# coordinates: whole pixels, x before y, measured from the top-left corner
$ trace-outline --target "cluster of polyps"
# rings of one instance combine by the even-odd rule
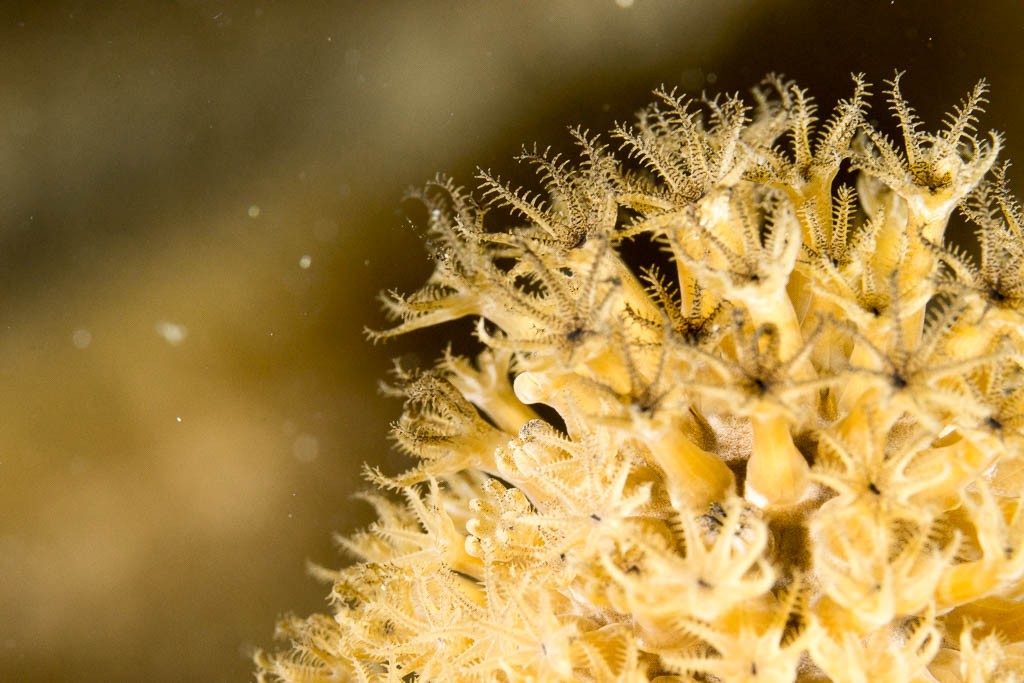
[[[423,681],[1024,681],[1024,514],[1022,488],[1024,249],[1021,212],[1006,187],[1005,167],[992,169],[1002,140],[974,132],[986,88],[978,85],[935,133],[926,133],[900,93],[898,75],[886,89],[899,129],[896,143],[865,121],[867,87],[862,78],[822,126],[805,91],[774,77],[756,92],[753,108],[735,96],[694,103],[664,91],[634,126],[613,131],[621,151],[574,130],[582,156],[572,162],[536,150],[522,156],[538,170],[545,192],[531,196],[483,173],[480,199],[441,179],[421,191],[437,268],[425,286],[410,296],[386,295],[386,309],[399,323],[379,339],[470,316],[483,350],[472,360],[448,354],[430,371],[398,369],[390,390],[406,399],[394,438],[417,464],[399,477],[370,476],[386,493],[367,495],[380,521],[344,543],[358,562],[332,573],[334,614],[282,623],[291,651],[258,657],[261,677],[290,680]],[[976,226],[980,257],[972,259],[943,243],[946,224],[958,210]],[[511,211],[523,225],[497,230],[486,211]]]

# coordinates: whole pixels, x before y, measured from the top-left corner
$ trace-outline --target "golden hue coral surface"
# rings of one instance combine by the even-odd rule
[[[536,167],[545,191],[525,193],[484,172],[477,197],[443,178],[421,191],[436,268],[425,286],[411,295],[388,294],[384,305],[398,323],[379,339],[470,316],[482,348],[473,359],[447,353],[433,370],[397,369],[389,389],[406,400],[393,436],[417,464],[396,478],[369,471],[381,492],[367,494],[379,521],[343,543],[357,561],[343,570],[320,572],[333,582],[333,614],[285,620],[279,627],[291,648],[257,657],[261,679],[299,681],[1024,681],[1024,519],[1021,445],[1024,259],[1021,211],[1006,186],[1006,166],[994,166],[1002,139],[974,130],[986,93],[981,83],[949,114],[938,132],[927,132],[901,94],[898,73],[883,94],[900,129],[893,140],[867,120],[869,85],[861,78],[823,123],[809,94],[781,78],[768,77],[749,103],[732,96],[695,101],[664,91],[633,127],[618,127],[607,140],[576,130],[578,161],[532,149],[521,158]],[[974,256],[945,245],[944,231],[953,216],[963,216],[977,228]]]

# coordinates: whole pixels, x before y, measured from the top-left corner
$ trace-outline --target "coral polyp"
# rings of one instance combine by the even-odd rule
[[[982,82],[930,133],[903,97],[898,73],[883,89],[898,132],[890,138],[867,119],[871,88],[861,76],[823,123],[809,94],[789,81],[771,76],[753,91],[753,105],[734,95],[694,100],[663,90],[632,126],[618,126],[606,139],[573,129],[578,159],[527,149],[520,158],[536,168],[543,190],[532,194],[482,172],[476,194],[440,177],[416,194],[425,205],[435,270],[421,290],[383,297],[394,327],[369,333],[377,341],[463,318],[474,319],[479,351],[469,359],[447,352],[432,369],[397,368],[387,390],[406,402],[393,439],[416,463],[397,477],[366,470],[379,492],[366,494],[379,520],[342,543],[355,562],[331,573],[333,614],[281,622],[284,652],[257,656],[260,679],[294,681],[942,681],[1024,681],[1024,465],[1021,428],[1024,423],[1024,240],[1021,210],[1007,187],[1007,164],[996,165],[1002,137],[975,130],[987,93]],[[977,242],[967,250],[947,244],[946,227],[954,216],[975,225]],[[492,219],[497,212],[515,217],[510,227]]]

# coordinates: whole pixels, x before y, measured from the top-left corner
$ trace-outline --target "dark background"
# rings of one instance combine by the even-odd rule
[[[351,500],[363,459],[400,467],[384,435],[400,406],[375,394],[391,355],[435,356],[440,343],[424,334],[376,348],[362,338],[362,327],[383,325],[373,297],[382,287],[414,288],[430,270],[419,239],[402,217],[402,190],[445,170],[468,184],[477,164],[513,178],[523,174],[510,159],[523,143],[564,144],[569,123],[601,131],[631,117],[658,84],[679,85],[692,92],[747,89],[769,71],[780,71],[808,86],[826,111],[850,90],[850,71],[865,71],[879,93],[895,68],[906,69],[905,92],[932,125],[982,76],[992,83],[992,103],[982,125],[1009,133],[1009,155],[1024,159],[1024,17],[1020,2],[745,2],[726,0],[556,0],[545,2],[33,2],[0,4],[0,681],[242,681],[250,677],[252,648],[269,645],[277,616],[323,609],[327,589],[306,575],[305,562],[338,563],[330,535],[367,522],[367,510]],[[887,120],[886,105],[876,96],[874,115]]]

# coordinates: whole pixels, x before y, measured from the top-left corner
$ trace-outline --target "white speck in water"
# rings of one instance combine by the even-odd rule
[[[250,218],[256,218],[260,216],[261,210],[259,206],[254,204],[249,207],[247,213]]]
[[[90,346],[92,339],[92,335],[90,331],[83,328],[75,330],[72,335],[72,344],[79,349],[85,349]]]
[[[292,449],[293,457],[300,462],[304,463],[308,463],[316,460],[319,454],[319,446],[318,439],[313,435],[306,433],[300,433],[293,442]]]
[[[309,255],[303,255],[299,260],[299,264],[300,268],[305,269],[309,269],[312,263],[312,257]]]
[[[364,266],[369,267],[370,265],[370,259],[365,259],[364,262]]]
[[[161,320],[156,323],[155,328],[157,333],[168,343],[173,346],[178,346],[183,343],[187,336],[188,332],[185,326],[167,321]]]
[[[439,220],[441,217],[441,213],[440,209],[431,209],[430,216],[432,220]]]
[[[181,423],[182,421],[182,417],[178,416],[177,415],[175,419],[177,423]]]

